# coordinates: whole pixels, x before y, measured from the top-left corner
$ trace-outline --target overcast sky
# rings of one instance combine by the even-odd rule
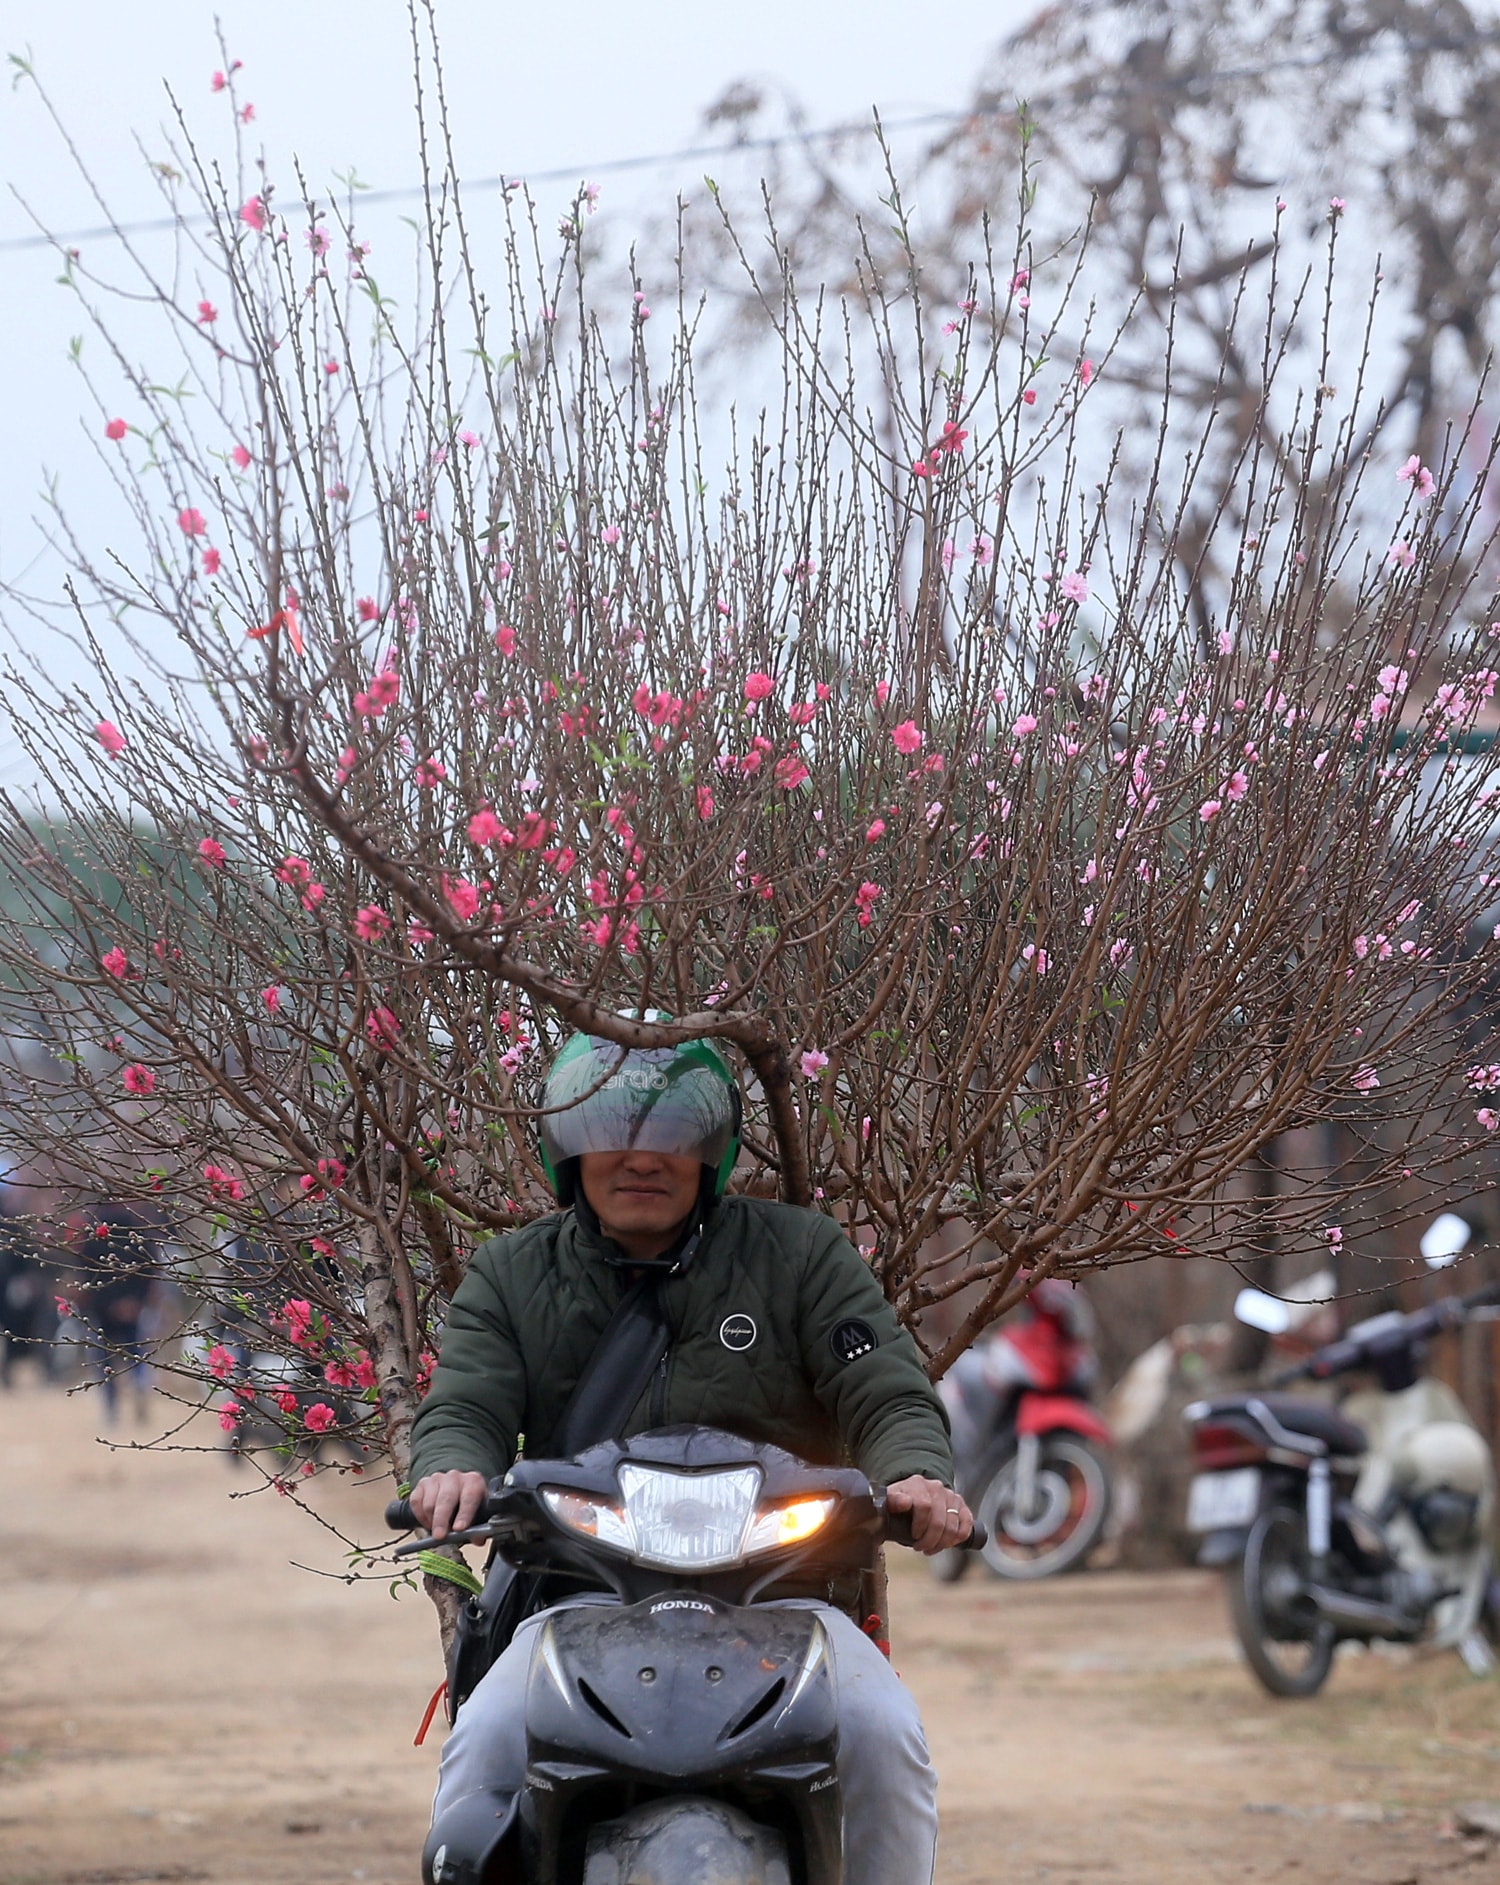
[[[503,0],[441,0],[438,8],[462,173],[473,177],[564,169],[589,177],[607,160],[669,150],[698,140],[701,110],[736,77],[767,75],[796,89],[815,123],[961,104],[986,51],[1029,10],[1025,0],[953,0],[936,14],[901,0],[767,0],[730,8],[663,0],[578,0],[520,7]],[[408,26],[399,0],[226,0],[216,11],[267,148],[280,162],[295,151],[315,185],[352,165],[371,187],[396,187],[416,180]],[[48,252],[8,247],[34,227],[13,194],[19,191],[54,230],[89,229],[101,220],[30,86],[0,90],[0,280],[0,415],[0,570],[12,577],[35,543],[27,522],[44,463],[67,475],[80,398],[66,361],[66,338],[77,323]],[[134,139],[157,151],[169,84],[197,126],[216,142],[224,116],[208,85],[220,63],[213,8],[203,1],[52,0],[33,8],[10,7],[1,52],[28,52],[69,130],[123,216],[160,213]],[[603,180],[613,201],[669,203],[678,183],[697,183],[705,166],[701,160]]]

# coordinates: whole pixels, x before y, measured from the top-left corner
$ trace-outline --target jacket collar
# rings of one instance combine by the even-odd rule
[[[578,1184],[570,1209],[575,1222],[575,1242],[585,1257],[621,1269],[660,1273],[670,1277],[681,1274],[694,1260],[702,1243],[710,1234],[718,1214],[717,1199],[701,1195],[673,1245],[659,1257],[646,1262],[632,1256],[605,1233],[595,1212]]]

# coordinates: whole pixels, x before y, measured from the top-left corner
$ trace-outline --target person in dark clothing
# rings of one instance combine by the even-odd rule
[[[563,1211],[479,1247],[452,1301],[433,1383],[414,1424],[411,1509],[439,1537],[472,1521],[490,1477],[507,1469],[524,1432],[529,1455],[546,1459],[566,1425],[572,1393],[624,1294],[642,1276],[655,1275],[669,1341],[661,1362],[618,1436],[685,1422],[717,1427],[827,1464],[848,1455],[872,1480],[887,1483],[890,1508],[910,1514],[918,1549],[936,1553],[967,1538],[973,1520],[954,1486],[946,1418],[916,1350],[861,1257],[826,1214],[724,1193],[739,1147],[739,1088],[717,1048],[701,1040],[673,1050],[629,1051],[579,1035],[564,1048],[548,1080],[542,1126],[544,1158]],[[932,1876],[936,1837],[935,1783],[917,1710],[879,1651],[842,1610],[817,1604],[836,1657],[848,1885],[924,1885]],[[480,1789],[515,1798],[525,1768],[524,1693],[536,1619],[519,1632],[460,1709],[445,1749],[433,1817]]]
[[[126,1205],[108,1204],[98,1210],[80,1252],[80,1269],[86,1281],[85,1312],[94,1332],[98,1367],[109,1420],[117,1418],[120,1381],[129,1381],[133,1387],[138,1415],[143,1415],[150,1382],[143,1321],[160,1269],[154,1228],[142,1213]]]
[[[45,1381],[53,1375],[53,1342],[56,1320],[49,1272],[34,1248],[28,1227],[13,1208],[8,1186],[0,1196],[0,1387],[11,1387],[15,1363],[28,1353],[37,1361]]]

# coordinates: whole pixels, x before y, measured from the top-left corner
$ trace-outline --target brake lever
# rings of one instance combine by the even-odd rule
[[[395,1548],[392,1556],[399,1558],[415,1555],[425,1551],[438,1550],[448,1546],[491,1541],[514,1533],[515,1529],[497,1518],[457,1531],[451,1531],[441,1539],[431,1536],[409,1541]]]

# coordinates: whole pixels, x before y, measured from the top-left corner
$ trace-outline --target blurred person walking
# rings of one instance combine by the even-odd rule
[[[45,1382],[54,1376],[54,1344],[57,1320],[49,1271],[35,1248],[33,1236],[19,1205],[14,1186],[0,1183],[0,1387],[12,1387],[16,1362],[28,1354],[36,1361]]]
[[[140,1210],[109,1203],[98,1210],[80,1251],[80,1266],[86,1282],[85,1311],[110,1424],[118,1418],[120,1381],[128,1381],[133,1388],[137,1418],[144,1419],[151,1382],[147,1353],[151,1326],[150,1309],[160,1286],[160,1263],[156,1228]]]

